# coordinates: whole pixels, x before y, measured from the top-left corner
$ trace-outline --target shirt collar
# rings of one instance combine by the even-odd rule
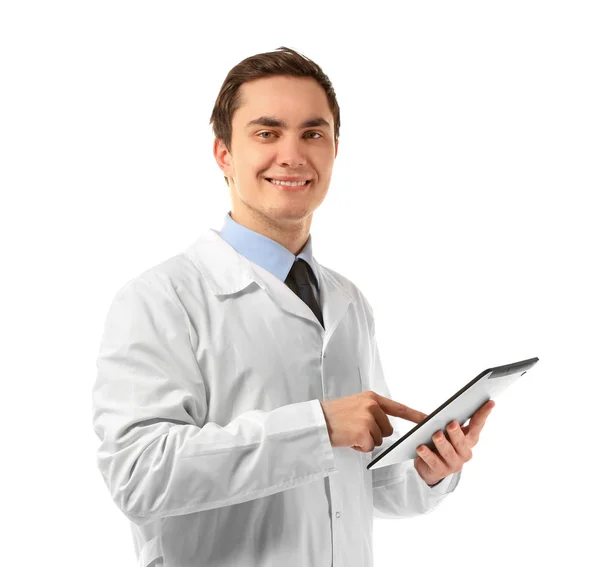
[[[219,233],[221,237],[239,253],[251,261],[273,274],[281,281],[285,280],[296,258],[300,258],[306,261],[310,266],[317,285],[319,287],[318,274],[312,254],[312,238],[310,234],[305,245],[298,255],[296,256],[279,243],[238,223],[233,220],[229,211],[225,216],[223,225]]]

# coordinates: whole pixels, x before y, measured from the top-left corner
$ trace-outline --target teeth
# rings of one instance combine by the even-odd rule
[[[302,186],[307,184],[307,181],[301,182],[289,182],[270,179],[269,180],[270,182],[274,184],[289,186]]]

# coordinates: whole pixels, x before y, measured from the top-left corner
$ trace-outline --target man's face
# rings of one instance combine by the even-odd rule
[[[324,199],[329,187],[334,161],[337,154],[337,144],[334,140],[333,119],[324,89],[313,78],[282,76],[257,79],[240,86],[241,106],[233,115],[231,153],[227,152],[220,141],[215,141],[215,157],[220,152],[222,159],[221,168],[230,181],[233,210],[240,219],[251,217],[255,220],[290,228],[311,215]],[[288,187],[274,184],[266,179],[292,177],[310,181],[303,187]],[[276,125],[274,119],[284,124]]]

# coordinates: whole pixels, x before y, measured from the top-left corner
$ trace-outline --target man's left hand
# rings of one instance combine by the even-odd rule
[[[417,450],[418,456],[415,460],[414,466],[423,480],[431,486],[442,480],[449,475],[462,470],[463,464],[472,459],[472,448],[479,442],[479,437],[487,418],[496,404],[490,399],[472,415],[468,426],[460,427],[456,420],[452,421],[446,428],[448,440],[441,429],[432,436],[437,452],[431,450],[425,445],[419,446]]]

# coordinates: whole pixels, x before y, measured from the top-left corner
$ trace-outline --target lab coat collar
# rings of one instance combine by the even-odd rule
[[[231,246],[213,229],[209,229],[200,236],[185,252],[201,273],[213,294],[218,295],[228,295],[237,293],[245,288],[251,283],[256,280],[249,260],[239,253]]]
[[[251,262],[224,240],[216,230],[210,228],[185,250],[185,254],[195,265],[201,273],[212,293],[217,296],[230,295],[240,292],[254,282],[264,290],[284,310],[320,325],[314,314],[307,305],[300,301],[288,287],[275,276],[263,268]],[[313,256],[313,264],[318,273],[317,278],[321,282],[320,295],[325,329],[328,334],[333,332],[343,317],[349,305],[356,302],[339,282],[320,265]]]

